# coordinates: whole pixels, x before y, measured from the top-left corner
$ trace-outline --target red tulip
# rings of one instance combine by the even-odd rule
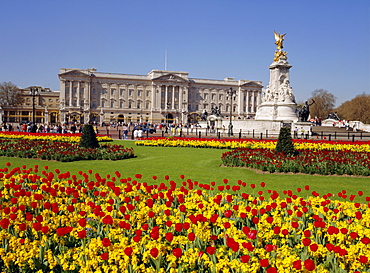
[[[302,266],[302,261],[300,260],[296,260],[298,261],[294,261],[293,264],[293,268],[295,268],[297,270],[301,270]]]
[[[108,254],[107,252],[100,255],[100,256],[102,260],[108,260],[109,256],[109,252]]]
[[[194,241],[196,237],[195,233],[192,232],[188,234],[188,237],[189,241]]]
[[[310,249],[312,252],[316,252],[318,248],[318,245],[316,244],[312,244],[310,245]]]
[[[181,223],[176,223],[175,225],[175,229],[177,232],[181,232],[183,228],[183,224]]]
[[[368,262],[368,257],[366,256],[360,255],[359,259],[358,259],[360,263],[365,264]]]
[[[27,225],[25,223],[21,223],[20,225],[19,223],[19,228],[21,231],[25,231],[27,229]]]
[[[35,231],[41,231],[42,226],[41,223],[37,222],[35,223],[33,223],[33,227]],[[60,228],[56,230],[57,234],[60,236],[66,235],[64,233],[64,228]],[[60,235],[61,234],[63,235]]]
[[[240,257],[240,259],[242,263],[248,263],[250,259],[250,256],[248,255],[244,255]]]
[[[58,236],[63,236],[69,233],[73,230],[73,227],[60,227],[62,228],[58,228],[57,227],[56,232]]]
[[[267,259],[260,259],[260,261],[259,262],[261,267],[268,267],[269,265],[269,260]]]
[[[45,234],[47,234],[49,230],[49,227],[48,226],[44,226],[41,228],[41,232]]]
[[[150,251],[151,256],[155,259],[158,257],[159,252],[157,248],[152,248]]]
[[[305,246],[309,246],[311,244],[311,240],[309,238],[305,238],[302,240],[302,244]]]
[[[124,253],[128,256],[131,256],[133,252],[133,251],[132,247],[127,247],[124,249]]]
[[[180,248],[175,248],[175,250],[174,248],[172,252],[173,254],[176,258],[180,258],[182,255],[182,249]]]
[[[78,232],[78,236],[80,239],[84,239],[85,238],[87,234],[86,230],[83,230]]]
[[[275,267],[271,267],[267,269],[266,272],[267,273],[277,273],[277,269]]]
[[[209,246],[206,248],[206,252],[210,255],[211,255],[215,254],[216,250],[216,248],[211,246]]]
[[[78,222],[81,227],[85,227],[86,225],[86,221],[87,223],[86,218],[82,218],[78,220]]]
[[[165,234],[165,237],[168,242],[172,242],[173,238],[174,238],[174,234],[170,232],[169,232]]]
[[[313,260],[309,259],[308,259],[304,261],[304,267],[309,271],[313,271],[315,268],[315,264]]]
[[[103,247],[109,247],[111,244],[111,242],[109,238],[104,238],[103,237],[102,242]]]

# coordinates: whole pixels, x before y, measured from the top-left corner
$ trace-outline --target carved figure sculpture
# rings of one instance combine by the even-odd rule
[[[289,80],[285,78],[282,84],[279,89],[279,100],[283,102],[295,102],[295,99],[293,94],[292,89],[290,86],[290,84]]]
[[[262,100],[264,101],[262,102],[270,102],[272,101],[274,96],[269,87],[268,85],[264,91],[264,96]]]

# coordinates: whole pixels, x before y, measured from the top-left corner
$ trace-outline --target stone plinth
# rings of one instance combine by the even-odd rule
[[[270,78],[269,85],[263,91],[263,95],[262,102],[258,108],[256,115],[255,120],[266,120],[275,121],[294,122],[298,121],[297,108],[293,91],[290,85],[290,78],[289,71],[292,66],[287,62],[286,56],[282,56],[277,62],[273,62],[269,67],[270,71]]]

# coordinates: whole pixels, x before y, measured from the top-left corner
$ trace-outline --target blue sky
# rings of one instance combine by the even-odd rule
[[[266,86],[269,80],[269,66],[272,62],[275,49],[273,31],[285,33],[284,50],[288,51],[288,60],[291,65],[291,86],[298,101],[305,101],[315,89],[326,89],[337,97],[337,106],[361,93],[370,94],[370,0],[346,1],[342,0],[310,1],[231,0],[227,1],[210,0],[164,1],[143,0],[129,1],[108,0],[104,1],[66,0],[61,1],[39,0],[0,0],[0,82],[10,81],[21,87],[39,85],[59,91],[59,68],[87,68],[94,67],[101,72],[145,75],[153,69],[164,69],[166,49],[168,53],[167,70],[186,71],[191,78],[222,79],[232,76],[236,79],[259,80]]]

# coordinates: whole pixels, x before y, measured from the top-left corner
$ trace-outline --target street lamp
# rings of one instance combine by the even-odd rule
[[[236,90],[233,90],[231,86],[230,90],[227,91],[227,97],[230,98],[230,121],[228,131],[228,135],[231,136],[233,135],[233,131],[232,118],[233,104],[233,100],[235,100],[236,96]]]
[[[169,121],[169,116],[168,111],[170,103],[168,101],[166,104],[166,128],[165,132],[166,134],[168,133]]]
[[[32,88],[31,86],[30,90],[30,94],[32,97],[32,123],[35,124],[35,96],[39,95],[39,93],[38,88]]]

